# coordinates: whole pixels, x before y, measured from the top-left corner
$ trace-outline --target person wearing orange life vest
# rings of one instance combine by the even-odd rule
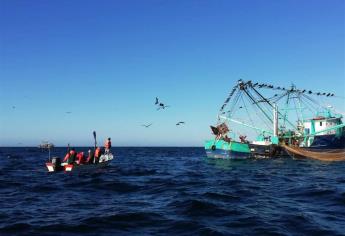
[[[108,154],[110,150],[111,146],[111,138],[109,137],[105,142],[104,146],[105,148],[105,154]]]

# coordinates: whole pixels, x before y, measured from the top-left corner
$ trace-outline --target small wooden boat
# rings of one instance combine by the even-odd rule
[[[55,172],[62,171],[69,172],[77,170],[89,170],[106,166],[112,161],[114,157],[113,154],[109,153],[108,154],[104,154],[100,156],[99,161],[98,163],[90,164],[80,164],[74,163],[76,164],[61,163],[61,159],[58,157],[54,157],[51,162],[47,162],[46,165],[48,172]]]
[[[338,149],[324,150],[318,151],[314,150],[312,151],[308,149],[303,148],[296,146],[282,145],[282,146],[289,155],[293,158],[308,158],[317,160],[322,161],[345,161],[345,149]]]
[[[38,144],[38,148],[43,149],[50,149],[54,148],[54,144],[53,143],[49,143],[48,141],[46,142],[42,142],[39,146]]]

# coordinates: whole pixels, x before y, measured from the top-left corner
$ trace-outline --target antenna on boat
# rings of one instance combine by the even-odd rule
[[[278,135],[278,111],[277,104],[275,103],[273,103],[274,108],[273,111],[273,136],[277,137]]]
[[[51,160],[51,154],[50,149],[51,147],[49,141],[47,143],[48,151],[49,163]]]

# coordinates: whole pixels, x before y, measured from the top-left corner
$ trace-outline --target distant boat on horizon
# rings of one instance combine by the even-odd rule
[[[55,147],[53,143],[46,142],[42,142],[39,146],[38,144],[38,148],[43,149],[50,149]]]

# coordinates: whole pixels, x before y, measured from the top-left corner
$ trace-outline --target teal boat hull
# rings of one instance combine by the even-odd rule
[[[233,159],[247,159],[252,157],[251,154],[249,146],[247,143],[243,143],[231,141],[232,142],[226,142],[223,140],[207,140],[205,144],[205,149],[207,157],[212,158]]]

